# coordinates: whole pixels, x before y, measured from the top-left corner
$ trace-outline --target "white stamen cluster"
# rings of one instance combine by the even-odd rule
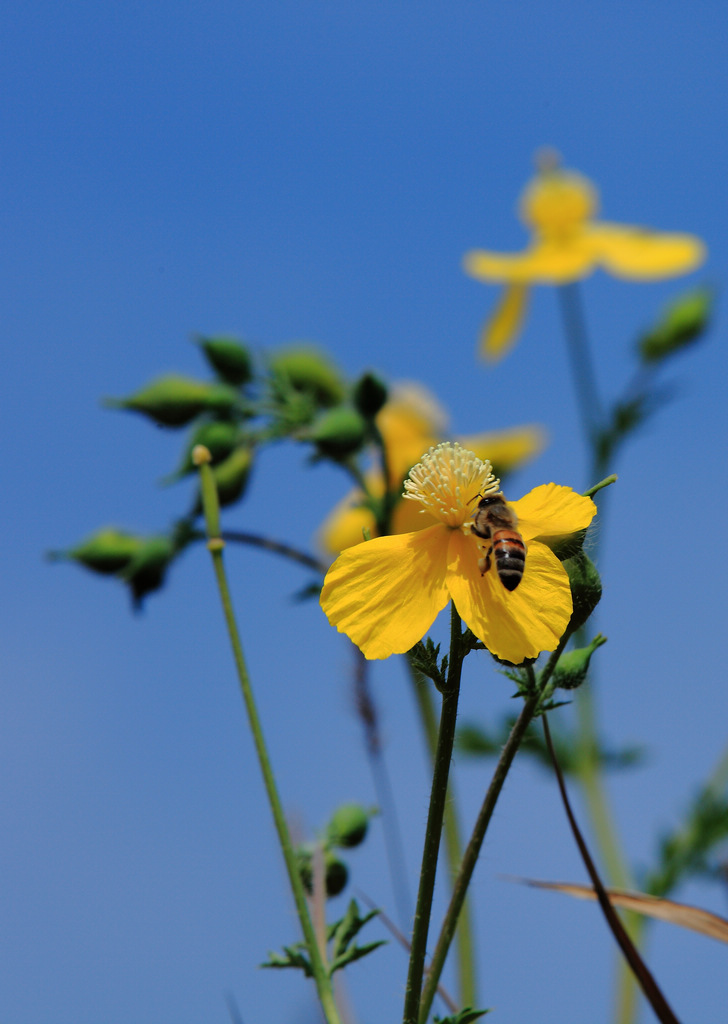
[[[422,508],[452,528],[461,526],[474,512],[473,498],[499,491],[500,481],[494,477],[490,461],[480,459],[472,452],[455,443],[446,442],[431,448],[410,471],[408,479],[404,483],[404,498],[421,502]]]

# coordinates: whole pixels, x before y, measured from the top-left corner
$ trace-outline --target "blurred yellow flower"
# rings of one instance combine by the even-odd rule
[[[422,453],[438,443],[446,434],[447,416],[432,395],[421,385],[409,383],[394,387],[389,400],[377,415],[376,422],[386,447],[391,489],[399,493],[408,471],[420,458]],[[505,430],[460,438],[462,444],[483,459],[488,454],[497,471],[503,475],[540,453],[546,443],[543,428],[533,425],[525,425]],[[362,541],[364,529],[372,536],[377,535],[374,513],[362,504],[366,496],[356,488],[348,494],[332,511],[322,525],[317,540],[319,548],[329,554],[335,554]],[[410,502],[399,500],[393,511],[391,532],[397,534],[423,529],[435,521],[423,515]],[[365,479],[370,494],[375,498],[383,497],[384,480],[380,469],[367,473]]]
[[[328,571],[321,594],[321,605],[331,624],[348,635],[369,660],[406,652],[425,635],[438,614],[451,599],[462,619],[493,654],[515,664],[556,648],[573,612],[568,573],[543,539],[572,533],[587,527],[596,511],[595,503],[566,487],[550,484],[537,487],[519,501],[509,503],[527,550],[522,581],[511,591],[500,581],[493,559],[484,567],[483,556],[488,543],[472,532],[474,497],[498,493],[499,481],[493,476],[491,464],[456,444],[445,443],[429,450],[411,471],[405,485],[405,496],[435,524],[423,530],[366,541],[344,551]]]
[[[658,232],[642,227],[622,225],[595,220],[599,205],[598,194],[593,184],[583,175],[560,168],[557,155],[550,151],[541,158],[539,173],[526,188],[520,199],[520,217],[532,233],[530,245],[520,253],[506,254],[475,250],[464,255],[465,272],[478,280],[505,284],[506,288],[492,316],[482,331],[480,349],[485,358],[494,360],[502,356],[516,340],[525,317],[529,286],[535,284],[564,284],[584,278],[600,267],[619,278],[638,281],[656,280],[687,273],[696,269],[705,259],[705,248],[701,240],[691,234]]]

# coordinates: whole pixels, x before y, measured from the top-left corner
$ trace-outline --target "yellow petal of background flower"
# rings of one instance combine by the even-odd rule
[[[679,233],[666,233],[605,223],[597,223],[585,229],[594,258],[607,270],[616,276],[628,279],[641,280],[662,279],[691,272],[701,265],[706,255],[706,249],[701,240],[694,235]]]
[[[447,584],[456,607],[463,620],[492,653],[502,659],[518,664],[526,658],[535,658],[540,652],[554,650],[568,624],[573,609],[568,576],[556,556],[543,544],[535,542],[528,546],[523,578],[516,590],[509,592],[500,582],[494,567],[482,577],[478,568],[479,551],[474,539],[458,531],[453,531],[450,538]]]
[[[577,493],[568,487],[551,483],[537,487],[520,499],[509,503],[517,514],[519,522],[518,528],[527,544],[531,538],[541,536],[560,536],[570,534],[587,527],[596,513],[596,506],[592,500]]]
[[[357,503],[363,498],[361,492],[353,490],[331,511],[318,531],[315,545],[322,551],[335,555],[347,548],[361,543],[364,539],[363,529],[368,529],[371,536],[375,536],[375,519],[372,512]]]
[[[448,602],[449,596],[445,583],[448,529],[439,523],[418,533],[380,538],[349,548],[340,555],[327,574],[321,594],[321,605],[331,624],[348,635],[368,659],[385,658],[394,653],[404,653],[425,635],[438,613]]]
[[[521,283],[507,285],[493,313],[484,326],[480,336],[479,351],[482,357],[489,361],[495,361],[503,357],[515,343],[521,333],[528,304],[528,285]]]
[[[495,476],[505,475],[540,454],[547,442],[546,432],[541,426],[533,424],[520,426],[499,431],[459,437],[458,442],[465,448],[472,451],[483,460],[487,459],[491,462]]]
[[[476,250],[469,252],[464,258],[464,270],[477,279],[491,282],[537,284],[558,284],[580,279],[589,275],[595,268],[595,259],[591,248],[581,243],[584,236],[581,230],[576,234],[558,242],[545,239],[535,241],[532,246],[521,253],[505,254]]]

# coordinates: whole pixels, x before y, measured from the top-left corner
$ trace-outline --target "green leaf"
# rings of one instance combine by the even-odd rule
[[[471,1024],[491,1011],[489,1010],[475,1010],[469,1007],[465,1007],[455,1014],[443,1018],[436,1016],[434,1018],[434,1024]]]
[[[306,948],[304,943],[296,943],[294,946],[283,946],[284,955],[269,951],[268,960],[260,964],[261,967],[268,968],[294,968],[303,970],[306,977],[313,977],[313,971],[309,960],[303,951]]]

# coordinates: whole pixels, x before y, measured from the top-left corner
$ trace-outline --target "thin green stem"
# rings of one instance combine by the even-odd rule
[[[549,658],[537,681],[532,665],[527,666],[526,670],[529,677],[530,691],[519,716],[512,728],[495,769],[454,884],[451,899],[443,922],[429,969],[420,1005],[419,1024],[424,1024],[427,1020],[469,886],[493,812],[509,770],[527,729],[549,689],[549,682],[568,639],[566,634]]]
[[[588,340],[588,335],[578,282],[572,282],[557,288],[575,389],[586,436],[589,440],[594,441],[604,424],[603,412]]]
[[[224,542],[220,536],[219,521],[219,510],[213,477],[208,462],[199,465],[201,477],[201,488],[208,534],[208,543],[240,686],[267,795],[290,882],[296,908],[307,947],[320,1002],[328,1024],[342,1024],[334,999],[331,980],[326,969],[309,913],[304,890],[297,864],[293,846],[278,792],[257,709],[239,635],[223,560]]]
[[[533,696],[526,701],[502,751],[461,864],[453,889],[451,898],[432,958],[421,1000],[419,1022],[424,1024],[427,1020],[450,946],[452,942],[471,878],[476,865],[485,835],[503,785],[518,748],[538,706],[539,696]]]
[[[456,932],[458,988],[460,1006],[475,1006],[477,1001],[477,983],[475,967],[475,949],[473,924],[468,899],[461,910]],[[423,731],[433,765],[435,757],[437,741],[437,725],[435,707],[427,680],[408,658],[408,663],[412,685]],[[457,801],[454,789],[454,779],[449,781],[449,795],[445,808],[443,833],[447,862],[451,880],[455,878],[462,859],[462,843],[457,811]]]
[[[436,872],[447,792],[449,771],[454,742],[463,655],[461,621],[453,603],[451,607],[451,638],[447,684],[443,694],[440,723],[422,860],[419,886],[411,944],[409,967],[403,1016],[403,1024],[418,1024],[422,983]]]

